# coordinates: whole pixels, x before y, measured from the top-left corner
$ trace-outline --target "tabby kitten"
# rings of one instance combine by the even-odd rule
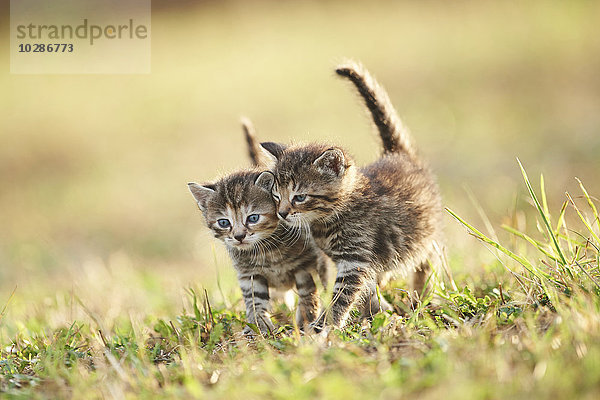
[[[377,307],[377,300],[374,296],[376,285],[392,272],[422,271],[415,281],[423,287],[429,257],[433,256],[437,243],[441,238],[441,203],[436,183],[426,164],[418,158],[411,144],[408,132],[402,125],[386,93],[362,66],[351,62],[336,69],[338,74],[351,80],[365,101],[382,138],[384,153],[378,161],[359,169],[347,152],[339,147],[323,144],[286,146],[273,143],[262,143],[263,147],[274,163],[273,172],[276,178],[273,195],[276,201],[280,218],[294,226],[308,226],[316,242],[336,264],[337,268],[330,318],[334,327],[344,327],[351,309],[362,299]],[[315,327],[323,326],[325,316],[321,316]]]
[[[267,168],[270,163],[270,158],[265,156],[259,141],[257,140],[254,125],[248,118],[243,117],[241,120],[242,127],[246,141],[250,160],[253,166],[259,168]],[[304,238],[305,243],[315,248],[318,253],[319,263],[317,261],[316,270],[323,287],[327,287],[328,283],[328,265],[330,262],[328,258],[321,249],[317,247],[312,238]],[[299,231],[298,233],[303,233],[305,232]]]
[[[270,157],[266,156],[257,139],[256,138],[255,129],[251,121],[246,118],[242,118],[242,125],[248,147],[249,157],[254,166],[268,167],[272,163]],[[376,286],[370,286],[370,295],[362,303],[360,307],[361,313],[361,318],[370,318],[376,313],[383,310],[391,310],[392,308],[384,299],[380,297]],[[327,266],[328,263],[321,263],[322,267],[317,271],[324,287],[326,287],[328,279],[327,275],[328,271]],[[327,257],[320,248],[321,256],[329,261]],[[305,234],[310,235],[310,228]]]
[[[204,216],[208,227],[212,230],[215,237],[223,241],[235,267],[246,307],[247,321],[257,325],[263,335],[272,332],[274,328],[269,316],[270,304],[269,288],[285,289],[296,288],[299,298],[296,319],[298,326],[302,329],[317,318],[319,306],[319,299],[313,276],[320,272],[325,278],[326,260],[310,236],[304,235],[302,231],[288,227],[279,223],[274,202],[271,195],[275,177],[269,172],[252,169],[233,173],[211,184],[200,185],[196,183],[188,183],[189,188]],[[247,326],[245,333],[252,333]]]

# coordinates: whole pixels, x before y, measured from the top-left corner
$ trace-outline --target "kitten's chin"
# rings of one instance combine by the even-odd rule
[[[239,251],[246,251],[251,249],[254,247],[254,243],[246,242],[241,243],[232,241],[225,244],[231,249],[233,249]]]
[[[239,241],[235,240],[225,240],[225,244],[227,248],[238,251],[247,251],[252,250],[255,246],[256,242],[260,240],[259,238],[255,239],[251,238],[253,240],[248,240],[247,238],[244,242],[240,243]]]

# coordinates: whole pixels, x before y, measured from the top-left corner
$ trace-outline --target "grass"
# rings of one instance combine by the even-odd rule
[[[49,321],[26,321],[14,336],[3,339],[0,360],[0,391],[10,397],[83,397],[90,398],[121,397],[152,398],[158,396],[224,398],[376,398],[380,397],[459,398],[597,398],[600,391],[600,275],[597,207],[581,184],[583,206],[577,206],[570,195],[556,221],[552,219],[545,203],[541,203],[524,169],[520,166],[537,215],[538,232],[524,233],[508,225],[504,228],[520,241],[504,245],[490,238],[452,211],[447,211],[477,239],[497,254],[501,269],[492,277],[481,275],[475,285],[438,273],[434,293],[412,308],[406,307],[406,293],[399,286],[386,288],[383,293],[394,305],[404,305],[399,313],[380,313],[370,322],[355,320],[345,331],[332,331],[325,336],[300,336],[291,324],[292,310],[277,302],[275,314],[281,328],[267,337],[249,340],[240,334],[245,325],[240,296],[231,297],[232,305],[214,301],[208,291],[188,290],[186,303],[179,313],[162,318],[146,316],[143,323],[131,317],[106,329],[80,299],[75,300],[90,318],[48,330]],[[567,209],[576,214],[585,230],[569,230],[565,223]]]
[[[598,208],[597,204],[600,139],[600,45],[597,27],[600,3],[583,1],[477,2],[328,1],[324,2],[199,2],[155,0],[152,18],[152,73],[148,75],[13,75],[0,70],[0,398],[245,397],[302,397],[598,398]],[[276,317],[284,328],[273,337],[250,344],[239,335],[244,319],[241,297],[230,262],[220,244],[210,239],[185,185],[189,181],[204,182],[247,163],[239,122],[240,115],[251,117],[261,138],[277,141],[330,140],[347,148],[362,165],[378,155],[379,145],[360,104],[349,87],[334,76],[333,68],[344,56],[361,60],[384,86],[438,178],[445,204],[457,218],[446,214],[447,268],[441,270],[436,295],[413,310],[406,306],[402,279],[382,291],[398,308],[397,312],[325,337],[298,337],[290,323],[293,311],[276,301]],[[516,155],[528,169],[526,182],[514,160]],[[9,66],[7,51],[0,53],[0,64]],[[8,28],[8,8],[0,17]],[[3,49],[9,45],[7,34],[0,39]]]

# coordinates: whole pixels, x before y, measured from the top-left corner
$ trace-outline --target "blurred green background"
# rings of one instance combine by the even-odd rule
[[[180,306],[183,289],[193,284],[235,292],[234,274],[220,243],[212,240],[186,187],[187,181],[206,181],[248,164],[239,121],[241,114],[252,118],[261,138],[277,141],[329,140],[347,147],[362,165],[376,159],[380,143],[352,87],[334,76],[333,67],[346,56],[360,60],[381,82],[439,178],[445,204],[479,226],[483,225],[467,193],[471,191],[493,224],[498,226],[516,207],[526,209],[522,180],[515,158],[519,157],[536,183],[544,172],[551,210],[559,211],[566,190],[576,191],[575,176],[581,178],[592,196],[600,191],[597,175],[600,167],[600,39],[598,32],[599,3],[586,1],[474,2],[419,1],[385,2],[286,2],[264,1],[179,2],[153,1],[151,75],[10,75],[8,51],[1,52],[0,103],[0,308],[17,286],[9,320],[21,310],[44,312],[61,301],[56,292],[67,291],[109,318],[130,310],[166,312]],[[452,269],[458,272],[477,271],[488,254],[448,217],[445,221]],[[3,27],[8,25],[8,3],[4,2]],[[7,33],[0,38],[3,49],[9,46]],[[78,318],[77,311],[56,318]],[[47,299],[32,307],[30,299]]]

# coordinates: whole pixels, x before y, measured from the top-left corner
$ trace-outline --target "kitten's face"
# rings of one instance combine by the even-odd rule
[[[273,196],[277,205],[278,214],[281,219],[295,226],[301,227],[305,224],[309,224],[317,220],[323,220],[330,216],[343,199],[348,185],[348,170],[353,167],[348,158],[341,149],[323,145],[314,145],[286,148],[281,145],[270,143],[264,143],[263,147],[269,152],[276,162],[274,169],[276,183],[273,188]]]
[[[258,173],[258,172],[245,171],[232,174],[214,184],[206,185],[200,185],[190,182],[189,187],[205,217],[208,227],[212,230],[215,237],[223,241],[227,247],[242,250],[248,250],[256,247],[258,242],[270,236],[277,228],[278,220],[276,209],[271,193],[274,181],[273,175],[269,172]]]

